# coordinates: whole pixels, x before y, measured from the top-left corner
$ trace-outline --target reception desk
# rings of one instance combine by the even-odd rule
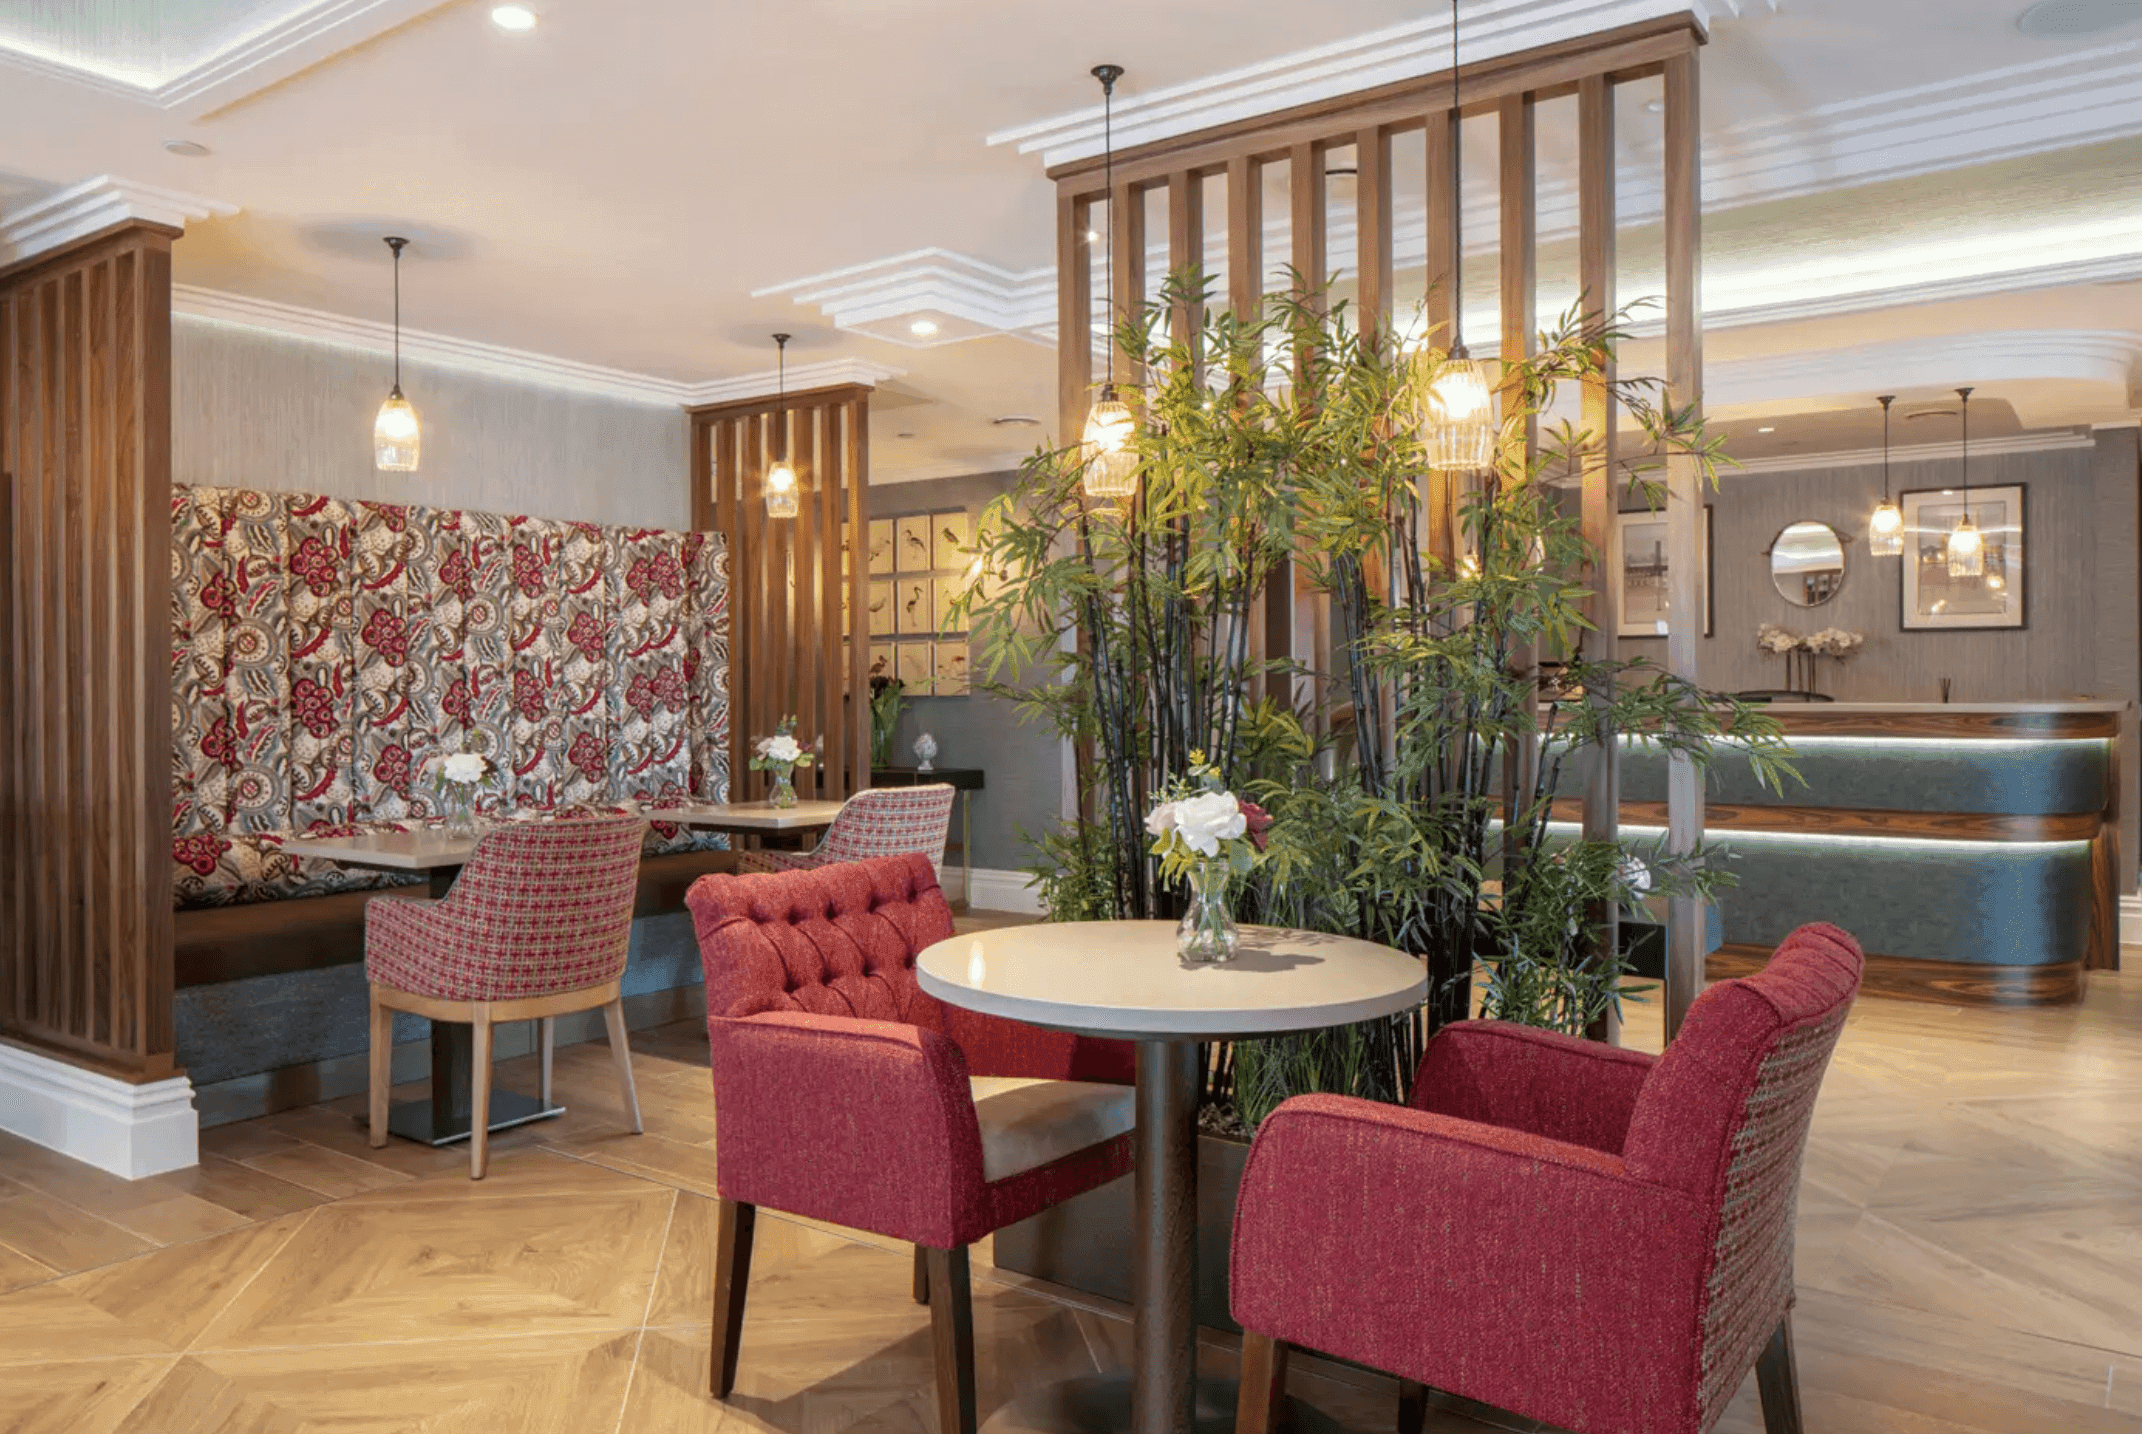
[[[1759,966],[1778,941],[1804,921],[1829,920],[1854,933],[1868,954],[1866,990],[1918,999],[1991,1004],[2053,1004],[2080,999],[2085,970],[2118,967],[2122,729],[2130,708],[2123,703],[1947,704],[1835,704],[1780,705],[1767,709],[1785,728],[1802,781],[1766,791],[1731,750],[1718,753],[1707,784],[1706,845],[1726,857],[1738,883],[1720,897],[1724,945],[1708,958],[1711,977],[1742,974]],[[1626,832],[1665,827],[1667,759],[1659,748],[1633,737],[1622,746],[1621,819]],[[1566,771],[1556,816],[1581,817],[1582,763]]]

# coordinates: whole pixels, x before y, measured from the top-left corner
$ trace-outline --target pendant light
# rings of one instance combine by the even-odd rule
[[[1097,500],[1124,500],[1134,495],[1137,487],[1139,459],[1131,444],[1136,422],[1129,406],[1120,399],[1114,383],[1113,366],[1116,346],[1112,329],[1116,321],[1113,260],[1116,223],[1116,198],[1112,177],[1112,96],[1115,83],[1125,73],[1122,67],[1103,63],[1090,72],[1100,81],[1104,96],[1104,183],[1108,196],[1107,252],[1104,258],[1107,280],[1107,311],[1111,328],[1107,349],[1107,377],[1085,421],[1082,448],[1082,488],[1087,497]]]
[[[1956,390],[1961,400],[1962,472],[1963,514],[1946,539],[1947,573],[1953,577],[1979,577],[1983,575],[1985,560],[1983,535],[1971,519],[1968,458],[1968,404],[1973,388],[1965,387]]]
[[[1463,263],[1462,176],[1458,0],[1451,0],[1451,151],[1452,187],[1450,213],[1453,265],[1449,280],[1452,319],[1448,356],[1428,384],[1422,436],[1430,466],[1443,471],[1469,471],[1489,467],[1493,460],[1496,432],[1492,387],[1486,364],[1471,359],[1462,337]]]
[[[1890,472],[1890,411],[1896,395],[1882,395],[1878,399],[1883,411],[1883,497],[1871,514],[1868,533],[1868,550],[1871,556],[1899,556],[1903,551],[1903,514],[1891,495]]]
[[[375,419],[374,434],[375,466],[378,471],[413,472],[419,467],[420,429],[415,410],[403,395],[400,383],[399,357],[400,317],[399,272],[403,249],[410,241],[400,236],[387,236],[383,240],[392,250],[394,275],[394,379],[389,395],[380,408]]]
[[[768,518],[793,520],[800,512],[799,480],[787,457],[787,415],[785,409],[785,349],[792,336],[786,332],[772,335],[779,351],[779,370],[777,406],[774,418],[773,435],[774,456],[764,479],[765,502]]]

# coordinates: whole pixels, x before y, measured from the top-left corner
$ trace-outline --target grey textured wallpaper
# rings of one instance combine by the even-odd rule
[[[409,362],[403,364],[403,387],[422,423],[422,457],[415,473],[381,473],[372,467],[372,421],[392,379],[389,359],[362,351],[177,315],[173,335],[173,477],[177,482],[328,494],[340,498],[425,504],[619,525],[682,529],[689,523],[687,480],[688,421],[680,406],[639,402]]]

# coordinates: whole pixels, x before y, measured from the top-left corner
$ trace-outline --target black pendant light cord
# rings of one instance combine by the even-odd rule
[[[399,329],[400,321],[399,270],[403,249],[409,241],[402,237],[390,236],[385,239],[393,254],[393,337],[394,375],[392,389],[393,396],[399,399],[402,395],[399,381],[400,375]]]
[[[1114,284],[1114,240],[1116,229],[1116,194],[1113,187],[1112,98],[1114,85],[1124,72],[1121,66],[1102,63],[1090,72],[1101,82],[1104,94],[1104,188],[1107,195],[1107,248],[1104,258],[1104,265],[1109,331],[1107,346],[1106,375],[1104,386],[1108,396],[1113,397],[1114,324],[1117,320]]]
[[[1884,485],[1882,506],[1890,506],[1891,496],[1890,467],[1890,427],[1891,407],[1897,395],[1882,395],[1878,399],[1883,411],[1883,473]]]
[[[1463,227],[1462,204],[1462,122],[1460,88],[1458,0],[1451,1],[1451,106],[1450,151],[1452,175],[1451,211],[1452,271],[1449,279],[1452,318],[1450,356],[1463,361],[1469,355],[1463,340],[1462,305]]]
[[[777,343],[778,355],[777,384],[777,407],[774,434],[778,450],[776,457],[777,462],[786,461],[787,433],[785,406],[785,349],[792,336],[786,333],[777,333],[772,336]]]
[[[1957,390],[1961,400],[1962,478],[1963,518],[1967,525],[1970,521],[1970,491],[1968,406],[1973,387],[1962,387]]]

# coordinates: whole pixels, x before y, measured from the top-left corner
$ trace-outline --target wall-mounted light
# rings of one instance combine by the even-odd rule
[[[375,466],[378,471],[411,472],[418,470],[421,443],[420,426],[413,406],[404,398],[399,379],[399,327],[400,321],[399,270],[403,250],[409,242],[405,237],[389,236],[383,240],[392,250],[394,274],[394,378],[390,393],[376,414],[374,432]]]
[[[1871,556],[1896,556],[1902,554],[1904,546],[1902,511],[1891,495],[1890,472],[1890,429],[1891,407],[1897,395],[1882,395],[1878,399],[1883,411],[1883,497],[1870,516],[1868,534],[1868,550]]]
[[[783,332],[772,335],[779,351],[779,373],[773,438],[774,458],[765,475],[764,490],[767,515],[771,519],[794,519],[800,510],[800,484],[796,473],[786,456],[788,422],[785,407],[785,347],[792,336]]]

